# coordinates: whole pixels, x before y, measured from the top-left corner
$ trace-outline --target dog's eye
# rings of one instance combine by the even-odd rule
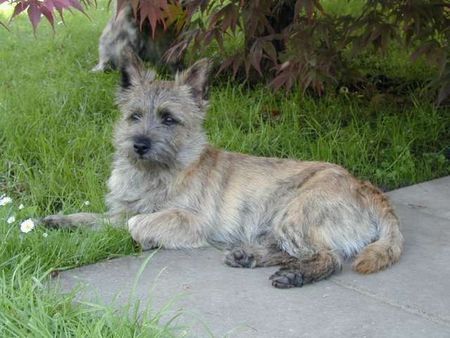
[[[168,126],[173,125],[178,123],[178,121],[172,117],[170,113],[166,112],[165,111],[162,115],[162,122],[163,124]]]
[[[141,119],[142,118],[142,114],[138,112],[136,112],[132,114],[127,118],[131,121],[137,121]]]

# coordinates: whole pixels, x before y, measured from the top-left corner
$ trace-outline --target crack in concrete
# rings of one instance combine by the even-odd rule
[[[385,304],[399,309],[403,311],[420,317],[427,320],[450,328],[450,320],[434,314],[430,314],[423,310],[409,305],[403,305],[399,303],[394,302],[387,298],[373,293],[366,289],[357,286],[353,284],[344,282],[336,278],[328,280],[337,285],[346,289],[351,290],[359,294],[373,299],[381,302]]]
[[[439,214],[440,211],[437,209],[433,209],[425,206],[421,207],[417,207],[417,204],[406,202],[401,202],[393,200],[394,208],[397,206],[408,208],[426,216],[436,218],[447,221],[450,221],[450,217],[448,217],[444,215]]]

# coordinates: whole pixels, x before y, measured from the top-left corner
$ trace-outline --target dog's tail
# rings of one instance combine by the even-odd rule
[[[399,228],[399,221],[392,208],[388,200],[383,193],[369,183],[364,183],[363,186],[365,189],[370,191],[370,202],[372,211],[378,223],[379,235],[378,240],[366,246],[357,256],[353,263],[353,269],[358,272],[364,274],[368,274],[382,270],[397,262],[400,258],[403,248],[403,237]]]

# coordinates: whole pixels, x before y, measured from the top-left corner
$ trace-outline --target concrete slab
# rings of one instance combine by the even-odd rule
[[[414,313],[362,293],[358,290],[335,284],[332,279],[298,289],[282,290],[271,287],[268,277],[275,269],[270,268],[249,270],[228,268],[221,263],[222,254],[213,249],[201,249],[203,250],[161,251],[154,256],[142,274],[134,295],[143,302],[150,301],[153,308],[158,309],[178,298],[166,317],[168,319],[178,311],[186,311],[177,323],[188,327],[189,336],[196,337],[208,336],[208,332],[196,318],[204,322],[215,336],[248,337],[330,337],[366,336],[445,337],[450,335],[450,327],[442,323],[430,320],[419,313]],[[80,282],[88,286],[81,298],[93,300],[98,297],[105,302],[119,306],[129,303],[131,290],[137,274],[146,256],[123,258],[84,267],[61,275],[60,282],[64,290],[69,290]],[[386,280],[384,284],[391,283]]]
[[[169,318],[179,310],[185,311],[177,323],[189,326],[189,336],[208,336],[208,330],[200,323],[204,322],[215,336],[248,337],[346,337],[351,336],[382,337],[450,337],[450,219],[446,218],[446,210],[435,208],[431,199],[425,208],[414,207],[415,195],[401,192],[409,187],[390,193],[401,221],[406,241],[405,251],[400,263],[383,272],[368,276],[361,276],[351,271],[347,264],[344,271],[326,281],[296,289],[282,290],[272,288],[268,278],[277,268],[252,269],[233,269],[222,264],[222,254],[213,248],[208,249],[176,251],[162,250],[154,255],[143,270],[133,296],[144,302],[150,300],[153,309],[159,309],[169,302],[175,300],[165,318]],[[130,303],[130,293],[139,271],[149,253],[139,257],[126,257],[76,269],[62,273],[59,279],[63,290],[70,290],[80,283],[89,286],[79,295],[80,299],[92,299],[97,297],[104,302],[118,306]],[[425,184],[421,189],[446,197],[446,179],[440,184],[432,182],[433,188],[428,188]]]
[[[407,205],[420,211],[429,214],[450,219],[450,176],[407,187],[392,191],[388,194],[391,198],[394,201],[398,204],[402,204]]]
[[[432,320],[443,322],[450,324],[450,219],[435,217],[419,212],[411,206],[396,205],[396,211],[402,222],[402,232],[405,238],[405,249],[400,262],[384,272],[367,276],[363,276],[351,271],[350,266],[345,266],[342,273],[336,276],[333,280],[340,285],[387,303],[402,307],[405,311],[418,312]]]

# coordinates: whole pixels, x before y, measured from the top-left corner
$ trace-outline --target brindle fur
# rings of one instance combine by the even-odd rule
[[[130,61],[123,67],[122,84],[117,96],[117,102],[123,114],[115,130],[115,153],[112,172],[108,182],[109,192],[106,197],[109,210],[106,215],[92,214],[55,215],[46,217],[44,221],[48,226],[70,227],[82,224],[97,227],[105,220],[120,225],[126,221],[132,237],[145,249],[160,247],[171,249],[200,247],[208,245],[220,246],[226,250],[225,261],[229,266],[249,268],[264,266],[281,265],[280,270],[271,276],[273,286],[280,288],[296,287],[323,279],[340,270],[343,259],[357,256],[352,267],[360,273],[371,273],[384,269],[399,260],[403,242],[398,220],[386,197],[370,183],[359,181],[338,165],[328,163],[257,157],[220,150],[208,145],[206,135],[202,126],[207,108],[205,97],[208,68],[207,60],[199,61],[186,71],[177,75],[175,81],[158,81],[152,71],[145,70],[137,58],[129,55]],[[145,154],[137,154],[136,146],[142,139],[151,145]],[[166,125],[167,113],[179,123]]]
[[[92,69],[93,73],[118,69],[121,63],[124,51],[130,49],[144,60],[148,61],[155,65],[167,65],[172,71],[181,68],[181,62],[166,63],[162,62],[165,53],[175,39],[175,29],[171,26],[165,31],[158,27],[153,38],[150,27],[145,23],[141,30],[133,14],[131,4],[128,2],[117,11],[115,7],[113,13],[113,15],[103,31],[99,41],[99,63]]]

